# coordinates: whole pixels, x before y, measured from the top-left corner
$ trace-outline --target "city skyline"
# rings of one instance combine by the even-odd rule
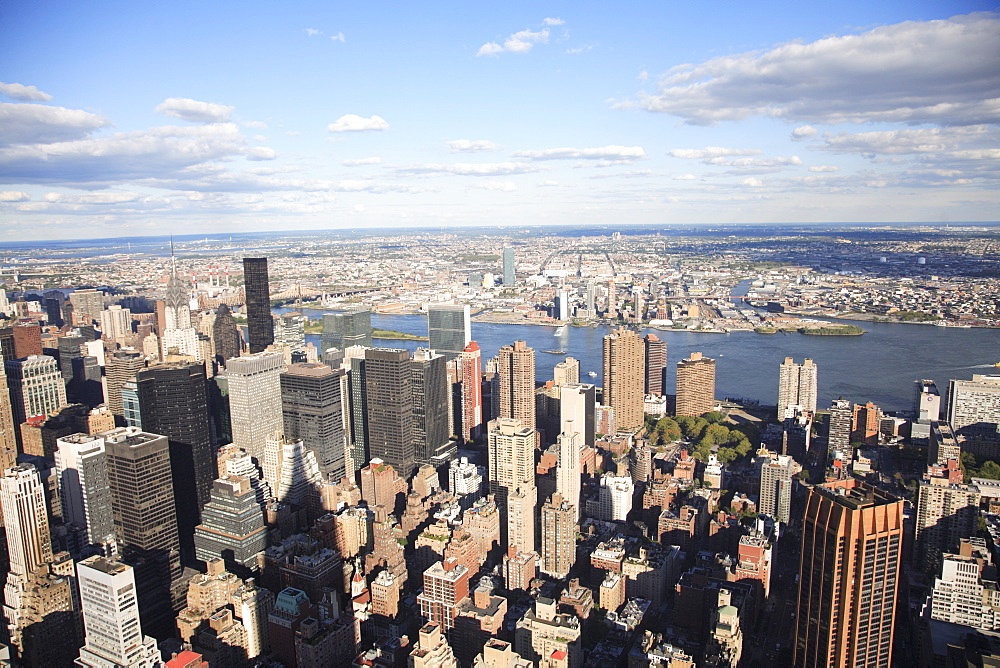
[[[106,3],[44,11],[27,4],[5,7],[0,28],[6,63],[0,74],[0,226],[6,239],[65,238],[284,230],[579,224],[633,224],[994,221],[997,208],[996,52],[1000,21],[992,6],[981,2],[881,3],[850,2],[811,12],[771,4],[746,17],[723,8],[663,7],[644,2],[623,8],[555,5],[543,10],[521,4],[494,9],[392,7],[390,20],[367,10],[307,3],[276,12],[255,4],[235,13],[222,6],[119,7]]]

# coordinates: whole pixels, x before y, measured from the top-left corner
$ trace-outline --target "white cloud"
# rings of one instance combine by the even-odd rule
[[[817,173],[831,173],[839,171],[839,167],[826,165],[813,165],[808,168],[810,172]]]
[[[333,41],[338,41],[342,43],[346,42],[344,34],[341,32],[339,32],[335,35],[333,35],[329,38]]]
[[[538,167],[524,162],[502,162],[498,163],[462,163],[446,164],[426,163],[400,168],[399,172],[418,174],[451,174],[465,176],[491,176],[521,174],[540,171]]]
[[[550,34],[548,28],[537,31],[532,31],[528,29],[511,34],[501,45],[495,42],[489,42],[481,46],[476,55],[481,56],[497,55],[503,52],[522,53],[526,53],[532,49],[535,44],[542,43],[547,43]]]
[[[560,185],[558,181],[552,180],[543,180],[536,185],[539,187],[555,187]]]
[[[493,191],[511,192],[519,190],[516,184],[510,181],[485,181],[485,182],[473,184],[475,187]]]
[[[798,166],[803,164],[801,159],[797,156],[793,156],[787,157],[761,158],[741,158],[730,160],[723,158],[717,158],[709,161],[711,164],[731,166],[739,168],[756,168],[763,167],[767,168],[792,165],[793,166]]]
[[[204,102],[186,98],[168,98],[154,109],[158,112],[171,117],[193,122],[216,123],[228,121],[235,107],[212,103]]]
[[[345,166],[356,166],[376,164],[382,163],[382,159],[379,157],[366,157],[368,158],[352,159],[348,159],[341,162]]]
[[[143,198],[143,195],[133,192],[112,192],[92,193],[69,195],[54,192],[45,194],[42,199],[47,202],[71,205],[104,205],[128,203],[134,202]]]
[[[249,147],[244,153],[248,160],[255,161],[273,160],[277,157],[277,153],[272,148],[259,146],[257,147]]]
[[[337,119],[335,122],[328,125],[328,131],[333,132],[349,132],[372,131],[383,130],[389,128],[389,123],[379,116],[375,115],[369,118],[365,118],[354,114],[346,114]]]
[[[583,53],[592,50],[594,47],[594,45],[584,45],[580,47],[570,48],[566,50],[567,55],[568,53],[573,55]]]
[[[1000,48],[1000,17],[992,13],[978,13],[927,22],[910,21],[876,28],[860,34],[830,37],[809,43],[788,43],[769,50],[717,57],[699,64],[677,65],[664,76],[656,93],[640,95],[639,103],[644,109],[680,116],[688,124],[707,125],[722,121],[761,116],[827,123],[899,122],[950,125],[994,123],[1000,120],[1000,72],[996,56]]]
[[[71,140],[85,137],[95,130],[111,125],[110,121],[102,116],[81,110],[52,106],[31,104],[0,103],[0,146],[18,144],[51,143]]]
[[[543,19],[542,24],[550,26],[557,26],[564,25],[565,21],[559,18],[550,17]]]
[[[995,145],[1000,138],[996,132],[984,124],[960,127],[907,129],[858,133],[841,133],[824,135],[823,149],[837,153],[850,153],[896,155],[930,153],[951,150],[963,145],[983,142]]]
[[[694,174],[686,173],[688,174],[682,174],[674,176],[674,180],[697,180],[698,176],[697,178]]]
[[[759,179],[754,177],[749,177],[739,182],[743,185],[751,187],[759,187],[763,186],[763,182]]]
[[[317,29],[311,28],[307,28],[303,30],[307,35],[311,37],[314,36],[321,34],[321,31]]]
[[[550,160],[573,159],[608,161],[614,161],[614,164],[623,164],[647,158],[642,146],[626,146],[610,145],[605,147],[595,148],[559,148],[529,151],[518,151],[512,154],[516,157],[525,158],[533,160]]]
[[[452,152],[476,152],[496,150],[499,146],[490,140],[454,140],[446,142]]]
[[[0,94],[14,100],[29,102],[46,102],[51,100],[52,96],[40,90],[34,86],[28,86],[18,83],[6,83],[0,82]]]
[[[242,124],[244,127],[256,129],[267,129],[268,127],[267,123],[262,121],[244,121]]]
[[[818,134],[818,130],[810,125],[804,125],[794,129],[791,134],[791,139],[798,141],[814,137]]]
[[[21,191],[0,191],[0,202],[21,202],[30,201],[30,196],[28,193]]]
[[[741,149],[710,146],[703,149],[675,149],[668,151],[668,155],[676,158],[687,159],[700,159],[705,160],[722,157],[735,156],[760,155],[763,151],[756,149]]]

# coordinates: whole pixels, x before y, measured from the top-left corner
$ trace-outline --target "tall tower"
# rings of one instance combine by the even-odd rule
[[[365,351],[364,366],[365,387],[367,398],[368,449],[370,458],[379,458],[392,465],[403,479],[409,479],[416,466],[414,443],[414,424],[412,394],[412,374],[409,351],[403,349],[373,348]]]
[[[450,445],[449,414],[449,390],[445,357],[434,350],[422,348],[416,350],[410,363],[414,428],[414,439],[415,459],[417,464],[431,464],[437,467],[447,464],[455,456],[455,448]]]
[[[471,341],[470,305],[446,304],[428,304],[428,313],[429,348],[443,355],[447,361],[457,358]]]
[[[14,424],[19,425],[29,417],[45,416],[56,412],[58,408],[67,404],[65,383],[54,358],[43,355],[34,355],[5,362],[5,368],[10,392]]]
[[[514,248],[510,247],[503,248],[503,284],[506,286],[514,286],[516,283],[515,258]]]
[[[78,433],[59,438],[55,455],[56,471],[64,522],[86,529],[88,545],[110,545],[115,543],[115,534],[105,448],[103,438],[86,434]]]
[[[231,311],[227,305],[223,303],[218,307],[212,327],[212,334],[215,350],[216,362],[224,367],[228,360],[240,356],[242,349],[242,341]]]
[[[947,478],[928,476],[920,483],[917,510],[915,541],[915,565],[932,577],[940,573],[942,553],[958,553],[960,540],[976,535],[981,497],[979,489],[974,485],[950,484]]]
[[[596,387],[592,384],[573,383],[565,385],[560,388],[560,432],[565,433],[575,433],[579,434],[578,448],[595,445],[596,433],[595,417],[596,399]]]
[[[567,575],[575,562],[576,552],[577,512],[573,505],[556,492],[541,508],[542,544],[540,570],[554,578],[562,578]]]
[[[501,347],[498,354],[497,374],[499,378],[499,417],[519,420],[523,427],[533,430],[536,428],[535,404],[535,360],[534,349],[528,347],[525,341],[519,340],[513,344]]]
[[[903,523],[903,501],[860,481],[850,479],[810,488],[804,516],[793,665],[842,667],[891,665]]]
[[[133,350],[120,350],[113,353],[106,358],[106,371],[105,384],[107,389],[108,405],[113,414],[117,417],[124,418],[124,409],[122,399],[122,387],[125,383],[134,378],[135,374],[147,365],[143,353]]]
[[[699,416],[712,410],[715,405],[715,360],[703,357],[701,352],[694,352],[690,357],[678,362],[676,378],[677,386],[675,415]]]
[[[284,356],[278,352],[262,352],[229,360],[226,370],[228,381],[230,414],[233,442],[237,446],[243,448],[259,461],[263,459],[264,442],[269,437],[282,431],[283,425],[280,376],[284,368]]]
[[[784,419],[788,406],[800,406],[806,411],[815,413],[817,397],[817,368],[812,359],[807,358],[800,364],[795,363],[792,357],[786,357],[779,368],[779,380],[777,414],[779,420]]]
[[[251,353],[258,353],[263,351],[274,342],[274,327],[270,307],[270,296],[267,257],[259,258],[244,258],[244,286],[248,327],[249,349]]]
[[[850,455],[850,444],[853,416],[853,404],[842,397],[833,401],[829,410],[830,414],[827,426],[827,444],[828,454],[838,451],[845,456]]]
[[[53,559],[44,488],[37,469],[29,464],[22,464],[6,470],[0,478],[0,505],[6,530],[11,575],[25,576]]]
[[[299,363],[290,365],[280,376],[284,433],[287,438],[301,439],[306,447],[314,453],[324,480],[340,481],[346,474],[347,442],[344,427],[344,404],[341,392],[341,377],[346,373],[341,369],[334,369],[328,365],[315,363]]]
[[[643,339],[644,347],[645,375],[645,382],[644,391],[646,395],[662,396],[665,392],[665,380],[667,360],[667,343],[659,339],[656,335],[651,333],[646,335]]]
[[[77,563],[77,574],[87,643],[81,650],[78,665],[96,668],[108,666],[129,666],[135,668],[152,668],[161,664],[155,640],[143,634],[135,592],[137,585],[133,567],[124,564],[108,560],[100,556],[94,556]]]
[[[613,408],[618,431],[635,431],[642,427],[644,422],[643,401],[644,369],[644,350],[642,341],[636,331],[620,328],[603,337],[603,375],[604,383],[602,404]]]
[[[482,435],[483,429],[483,407],[481,353],[479,345],[473,340],[463,350],[458,361],[460,365],[459,370],[459,379],[461,386],[461,431],[460,435],[464,441],[478,440]]]
[[[559,460],[556,473],[556,490],[562,501],[572,505],[574,509],[573,516],[574,521],[578,520],[580,511],[581,472],[580,461],[581,457],[580,446],[581,440],[578,432],[572,431],[568,433],[564,431],[558,438]]]
[[[537,488],[533,482],[509,489],[506,500],[507,508],[507,528],[505,544],[511,547],[516,546],[519,552],[536,552],[537,546],[536,526],[537,518]]]
[[[186,283],[178,275],[172,258],[171,276],[167,283],[163,309],[164,317],[164,326],[161,332],[161,355],[165,356],[171,349],[175,349],[178,354],[191,356],[197,359],[201,358],[196,329],[192,325],[190,305],[190,293]]]
[[[0,467],[4,470],[16,465],[17,449],[17,435],[19,431],[19,424],[15,422],[14,413],[3,363],[0,360]]]
[[[513,545],[513,540],[525,541],[527,537],[522,532],[529,528],[510,525],[512,520],[531,523],[531,544],[517,544],[521,552],[535,551],[534,538],[535,509],[537,504],[537,492],[535,480],[534,453],[537,440],[537,432],[514,419],[500,418],[489,423],[488,436],[489,492],[495,496],[497,507],[507,520],[503,537],[505,543]]]

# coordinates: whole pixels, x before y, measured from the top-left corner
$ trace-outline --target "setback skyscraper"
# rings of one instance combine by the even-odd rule
[[[248,327],[249,349],[251,353],[258,353],[263,351],[274,342],[274,326],[270,308],[270,295],[267,257],[259,258],[244,258],[244,286]]]

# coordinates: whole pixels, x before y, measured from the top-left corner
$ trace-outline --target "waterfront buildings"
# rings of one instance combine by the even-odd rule
[[[785,418],[790,407],[797,406],[803,411],[812,413],[816,412],[818,386],[817,375],[817,368],[812,359],[806,358],[802,364],[798,364],[790,357],[786,357],[779,368],[779,379],[777,413],[779,419]]]
[[[322,320],[322,336],[321,343],[323,352],[333,348],[344,349],[354,346],[372,347],[371,311],[364,309],[324,314]]]
[[[712,410],[715,406],[715,360],[704,356],[699,352],[694,352],[689,357],[677,362],[676,379],[676,405],[675,414],[679,416],[699,416]]]
[[[644,394],[660,396],[665,394],[665,386],[667,359],[667,343],[651,333],[643,337],[645,369],[644,380]]]
[[[535,403],[535,354],[533,349],[527,346],[525,341],[520,340],[511,345],[501,347],[498,354],[496,371],[499,381],[499,410],[498,417],[518,420],[523,427],[534,430],[536,426]]]
[[[603,337],[603,371],[604,385],[602,399],[603,405],[610,406],[614,411],[615,421],[618,431],[637,431],[643,424],[643,390],[645,370],[643,344],[637,332],[622,327]]]
[[[471,331],[470,308],[469,304],[429,304],[427,308],[429,343],[429,348],[443,355],[446,360],[450,361],[458,357],[471,341]]]

